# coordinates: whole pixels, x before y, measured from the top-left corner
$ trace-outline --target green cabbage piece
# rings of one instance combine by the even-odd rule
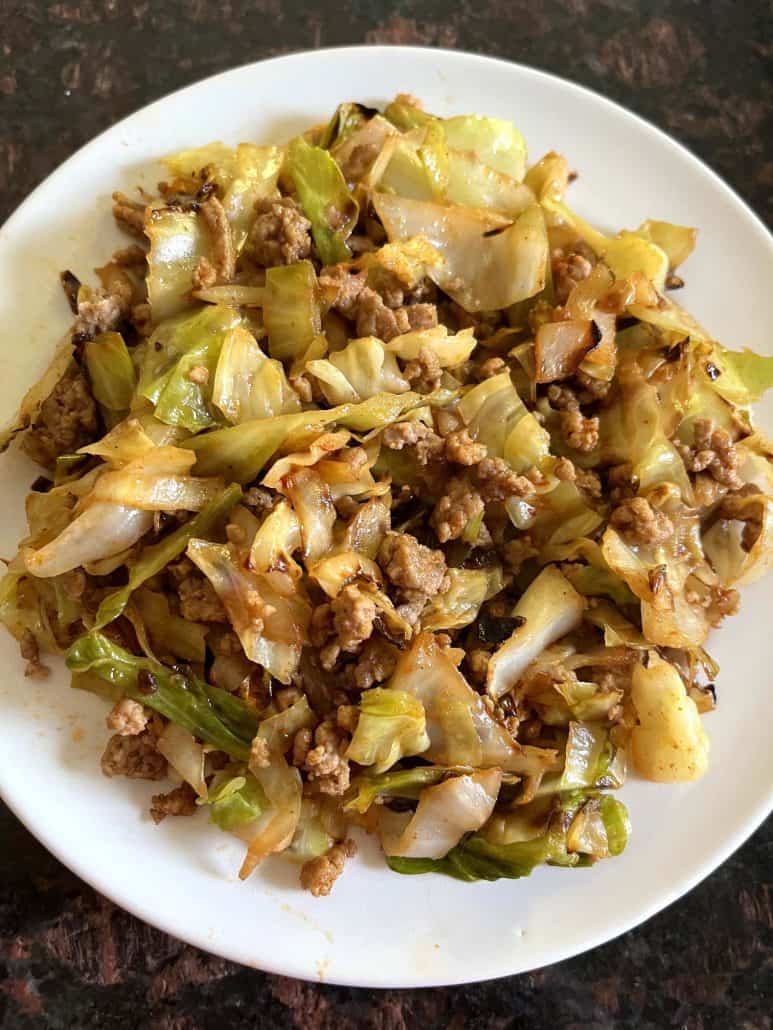
[[[423,630],[437,631],[460,628],[470,624],[477,616],[483,603],[498,594],[504,587],[504,577],[500,565],[487,569],[449,569],[448,574],[450,581],[449,587],[445,592],[434,597],[422,616],[421,625]]]
[[[363,693],[359,705],[360,712],[354,735],[345,756],[363,766],[372,766],[375,774],[384,773],[402,758],[420,754],[431,746],[426,730],[426,718],[422,702],[411,694],[395,689],[374,688]]]
[[[369,773],[356,777],[354,783],[357,793],[346,803],[345,810],[364,814],[379,797],[397,797],[417,801],[421,792],[425,787],[439,783],[450,771],[447,767],[435,766],[418,766],[411,769],[388,772],[377,775]]]
[[[475,115],[464,115],[442,120],[447,145],[456,150],[473,152],[481,163],[520,182],[524,177],[526,165],[526,146],[522,135],[510,122],[500,119]]]
[[[304,862],[321,855],[328,851],[334,842],[334,838],[330,835],[325,827],[318,802],[310,798],[304,798],[301,803],[300,815],[293,838],[285,853],[295,861]]]
[[[74,673],[95,673],[114,688],[117,696],[127,696],[158,712],[205,742],[237,759],[249,760],[251,742],[258,729],[259,719],[255,709],[235,696],[192,675],[182,675],[152,660],[133,655],[99,632],[94,631],[76,640],[66,653],[67,666]],[[148,693],[141,687],[150,682],[156,687]]]
[[[637,598],[626,584],[609,570],[595,567],[591,565],[567,564],[562,566],[563,574],[580,594],[591,597],[608,596],[619,605],[638,604]]]
[[[209,789],[207,799],[210,810],[210,820],[223,831],[231,832],[257,819],[268,807],[268,802],[262,789],[255,777],[245,770],[237,775],[227,769],[218,774]]]
[[[234,309],[221,305],[207,305],[191,313],[186,312],[157,326],[145,347],[138,388],[139,395],[154,403],[156,418],[168,424],[183,427],[193,433],[214,425],[218,420],[210,405],[213,379],[219,356],[227,334],[241,325],[241,317]],[[189,375],[194,366],[207,369],[208,377],[206,383],[194,382]]]
[[[570,791],[583,788],[600,787],[621,787],[625,774],[625,758],[623,750],[615,747],[611,741],[608,727],[600,723],[584,722],[570,722],[564,768],[558,787],[558,791]]]
[[[486,838],[486,827],[463,840],[442,859],[422,859],[386,858],[387,863],[392,870],[404,874],[417,874],[435,872],[468,882],[479,880],[515,879],[529,875],[536,866],[543,864],[571,867],[589,866],[597,856],[568,851],[567,846],[567,835],[572,822],[584,805],[597,800],[597,796],[578,793],[565,796],[551,819],[547,831],[531,840],[520,840],[507,844],[493,843]],[[627,813],[623,804],[616,799],[607,798],[601,810],[609,843],[608,854],[619,854],[627,844],[628,828]]]
[[[465,393],[458,407],[459,413],[478,441],[486,446],[490,457],[502,457],[519,473],[541,463],[550,453],[550,436],[526,408],[513,385],[509,372],[505,371],[484,381]]]
[[[246,484],[257,477],[265,465],[281,445],[289,449],[288,440],[295,434],[302,436],[310,432],[321,432],[323,426],[334,422],[356,432],[366,432],[389,425],[411,409],[426,404],[431,398],[412,392],[399,395],[386,393],[378,394],[359,404],[344,404],[327,410],[315,409],[283,415],[270,419],[258,419],[199,435],[183,442],[181,446],[194,450],[197,456],[196,471],[202,475],[221,474],[234,481]],[[440,398],[442,407],[446,398]]]
[[[614,237],[608,237],[598,231],[561,201],[551,196],[542,198],[542,204],[545,209],[575,230],[580,238],[608,265],[617,278],[625,278],[636,272],[641,272],[649,278],[657,289],[663,290],[669,269],[669,258],[663,249],[654,242],[636,232],[624,230]]]
[[[329,150],[333,147],[341,144],[354,133],[361,129],[371,117],[377,113],[376,111],[356,102],[344,102],[339,105],[323,131],[318,143],[322,149]]]
[[[311,612],[309,605],[299,592],[285,597],[274,590],[269,580],[242,565],[232,546],[214,543],[202,539],[190,538],[186,553],[211,583],[227,611],[229,619],[249,659],[261,665],[282,682],[288,684],[298,664]],[[257,594],[271,611],[256,617],[255,603],[252,599]]]
[[[203,221],[195,211],[160,204],[148,210],[145,220],[145,233],[151,243],[148,257],[147,289],[154,323],[173,317],[192,305],[190,294],[194,287],[193,278],[200,259],[213,257],[211,237]]]
[[[542,209],[536,202],[524,209],[514,221],[492,211],[480,210],[460,205],[441,204],[384,193],[373,193],[372,202],[391,243],[422,236],[443,256],[443,264],[428,269],[428,276],[468,312],[504,310],[517,302],[536,296],[545,286],[548,264],[548,241]]]
[[[102,334],[85,344],[84,356],[93,394],[96,400],[105,411],[108,421],[113,424],[121,419],[130,408],[136,384],[137,376],[131,357],[122,337],[119,333],[111,332]]]
[[[212,402],[231,424],[239,424],[252,419],[273,417],[278,415],[300,410],[300,399],[288,382],[282,365],[278,360],[267,358],[252,334],[245,327],[237,327],[227,334],[221,350],[212,386]]]
[[[372,336],[352,340],[342,349],[331,354],[328,359],[307,361],[306,368],[319,382],[326,399],[331,404],[357,403],[381,393],[403,394],[409,391],[410,385],[401,372],[395,356],[378,338]]]
[[[132,603],[144,625],[156,650],[162,654],[170,654],[191,662],[204,663],[206,656],[206,642],[207,626],[184,618],[170,610],[168,595],[142,587],[133,597]]]
[[[742,351],[731,351],[718,344],[714,344],[712,362],[721,374],[712,383],[714,390],[729,403],[741,406],[746,406],[760,399],[765,392],[773,386],[773,356],[759,355],[747,348]]]
[[[100,629],[115,619],[123,612],[133,591],[164,569],[166,565],[183,552],[191,538],[210,534],[222,523],[243,495],[239,485],[233,484],[191,519],[157,543],[143,549],[138,558],[130,567],[127,584],[107,596],[100,604],[95,621],[95,628]]]
[[[415,128],[425,126],[434,121],[435,117],[416,106],[394,100],[385,108],[384,115],[392,124],[402,131],[408,131]]]
[[[273,358],[284,360],[303,356],[321,332],[321,321],[316,274],[312,263],[305,260],[288,265],[268,269],[266,273],[266,291],[263,309],[264,322],[269,338],[269,352]]]
[[[285,169],[295,186],[302,209],[312,225],[312,235],[319,255],[325,266],[348,260],[352,255],[346,242],[356,223],[359,212],[358,204],[349,191],[340,169],[327,150],[310,145],[303,137],[297,137],[288,146]]]

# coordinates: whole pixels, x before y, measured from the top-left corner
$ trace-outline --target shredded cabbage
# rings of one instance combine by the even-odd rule
[[[773,357],[727,348],[670,296],[697,239],[696,229],[651,218],[634,230],[600,232],[569,205],[570,159],[552,151],[528,167],[524,140],[511,123],[477,114],[441,118],[402,93],[383,111],[345,100],[326,121],[281,146],[206,144],[168,157],[166,181],[135,205],[114,194],[116,216],[149,241],[96,270],[100,288],[61,276],[77,321],[0,439],[0,450],[12,441],[43,467],[25,502],[27,529],[0,582],[0,620],[17,640],[30,677],[45,675],[44,656],[65,654],[73,686],[118,704],[108,724],[141,731],[135,744],[192,789],[213,823],[245,844],[241,878],[278,852],[301,864],[301,884],[325,894],[353,849],[347,835],[353,825],[379,836],[389,867],[404,874],[438,872],[466,881],[528,875],[537,864],[580,867],[621,854],[631,833],[626,808],[610,794],[624,787],[628,765],[654,781],[687,783],[704,774],[710,749],[701,716],[713,708],[718,666],[706,650],[710,630],[739,608],[738,589],[773,568],[773,444],[754,428],[750,407],[773,383]]]

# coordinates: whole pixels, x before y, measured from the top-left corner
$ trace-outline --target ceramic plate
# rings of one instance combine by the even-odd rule
[[[711,769],[702,782],[678,788],[631,781],[624,789],[634,833],[624,856],[585,870],[541,869],[524,881],[465,884],[437,876],[400,877],[386,869],[375,846],[364,846],[328,898],[315,899],[297,887],[298,868],[273,858],[246,883],[237,881],[241,847],[207,823],[206,815],[154,825],[146,814],[154,784],[102,777],[98,760],[106,738],[104,705],[94,697],[69,690],[62,669],[42,684],[24,679],[15,643],[0,633],[0,722],[2,729],[0,792],[29,829],[76,874],[135,915],[186,941],[244,964],[293,976],[367,986],[428,986],[491,978],[544,966],[613,938],[669,904],[713,870],[752,832],[772,806],[773,756],[767,728],[773,723],[773,636],[769,628],[773,579],[745,590],[743,612],[711,640],[721,666],[718,710],[704,720],[712,743]],[[42,370],[70,319],[58,282],[58,271],[68,267],[85,280],[122,240],[110,216],[110,192],[155,183],[162,173],[153,163],[167,152],[217,139],[229,142],[282,140],[326,117],[343,98],[377,105],[400,91],[413,92],[437,113],[484,113],[511,119],[522,129],[534,158],[553,148],[563,153],[580,175],[571,192],[572,206],[603,228],[635,227],[649,216],[700,227],[699,246],[683,270],[688,284],[679,299],[726,344],[769,352],[773,307],[773,241],[761,223],[715,175],[671,139],[601,96],[531,69],[467,54],[418,49],[372,47],[305,53],[244,67],[187,88],[132,115],[78,152],[33,193],[0,232],[0,306],[3,330],[0,406],[4,419]],[[0,555],[12,555],[23,528],[23,496],[35,473],[31,464],[14,454],[2,458],[3,508]]]

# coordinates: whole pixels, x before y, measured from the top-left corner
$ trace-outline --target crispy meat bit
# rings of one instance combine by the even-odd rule
[[[225,211],[220,201],[214,194],[210,194],[200,206],[200,212],[209,231],[212,241],[212,263],[220,280],[229,281],[233,278],[235,273],[236,255],[230,224]]]
[[[41,663],[38,643],[33,633],[29,629],[25,629],[20,640],[20,651],[22,658],[26,661],[25,672],[25,677],[31,678],[42,679],[48,676],[50,671],[48,667]]]
[[[499,502],[513,496],[523,498],[532,496],[534,492],[534,484],[530,479],[523,475],[516,474],[509,464],[502,458],[489,458],[485,457],[476,467],[475,474],[481,496],[484,502]]]
[[[24,433],[20,442],[22,450],[33,460],[46,467],[52,466],[59,455],[73,452],[95,439],[98,429],[97,408],[85,375],[74,362],[42,405],[37,419],[33,427]]]
[[[267,268],[294,263],[309,256],[311,251],[311,223],[303,214],[297,202],[288,196],[277,199],[263,198],[256,203],[257,217],[249,235],[246,247],[247,252],[257,264]]]
[[[112,195],[113,204],[112,208],[114,218],[121,228],[132,235],[139,237],[144,237],[145,205],[133,202],[121,192],[116,191]]]
[[[394,424],[386,428],[382,435],[382,441],[385,447],[391,450],[408,450],[422,467],[441,457],[444,451],[444,441],[421,421],[407,421]]]
[[[713,420],[705,418],[695,420],[694,431],[694,442],[691,448],[677,442],[677,447],[685,463],[687,470],[694,473],[707,472],[719,483],[731,490],[739,490],[743,485],[743,481],[739,475],[738,469],[743,460],[727,429],[715,427]]]
[[[366,642],[354,667],[352,675],[355,687],[359,690],[364,690],[387,680],[393,673],[396,666],[398,653],[395,647],[383,638],[377,636],[371,638]]]
[[[568,251],[561,248],[557,248],[551,252],[551,263],[555,300],[556,306],[565,304],[574,286],[588,277],[592,270],[595,259],[589,249],[578,241],[574,248]]]
[[[203,576],[195,572],[180,581],[177,589],[180,602],[180,612],[184,619],[199,622],[215,622],[224,623],[228,622],[227,615],[220,600],[210,582]]]
[[[352,857],[356,854],[356,845],[349,839],[343,842],[333,845],[325,854],[309,860],[301,867],[300,882],[303,889],[308,890],[316,897],[329,895],[334,883],[343,871],[346,859]]]
[[[198,261],[196,268],[193,275],[193,287],[198,290],[208,289],[216,285],[218,278],[217,270],[205,256],[201,256]]]
[[[109,777],[120,775],[130,778],[159,780],[165,777],[167,770],[167,760],[157,751],[155,738],[148,730],[136,736],[124,736],[117,734],[111,737],[101,758],[101,767],[104,774]]]
[[[430,347],[422,346],[417,359],[407,363],[405,369],[405,376],[411,384],[414,389],[421,393],[429,393],[436,389],[442,379],[442,371],[436,354]]]
[[[467,466],[476,465],[484,460],[487,454],[486,446],[475,441],[470,434],[469,430],[465,428],[449,433],[445,441],[445,455],[448,460],[456,464]]]
[[[430,517],[430,523],[441,543],[460,538],[469,524],[483,514],[485,505],[481,496],[466,479],[452,478],[446,484],[445,493],[437,502]]]
[[[579,411],[563,410],[560,414],[560,422],[562,431],[568,445],[574,449],[585,453],[592,452],[599,444],[599,417],[585,417]]]
[[[631,543],[654,546],[664,543],[673,536],[674,526],[670,518],[663,513],[655,510],[645,498],[637,497],[625,501],[612,511],[609,524],[617,530]]]
[[[314,747],[309,750],[304,765],[309,781],[317,786],[318,792],[332,796],[340,796],[346,792],[350,783],[350,769],[348,760],[344,757],[349,741],[349,736],[337,726],[333,719],[326,719],[316,729],[314,736]]]
[[[132,699],[124,697],[116,703],[106,719],[107,728],[121,736],[136,736],[144,732],[147,726],[148,718],[142,705]]]
[[[154,822],[158,824],[167,816],[189,816],[195,814],[197,808],[196,803],[196,793],[188,783],[184,783],[168,792],[152,796],[150,814]]]
[[[418,591],[427,596],[433,596],[441,592],[446,582],[447,567],[444,555],[441,550],[433,550],[419,543],[414,536],[390,531],[382,542],[378,556],[379,563],[390,581],[401,590]]]

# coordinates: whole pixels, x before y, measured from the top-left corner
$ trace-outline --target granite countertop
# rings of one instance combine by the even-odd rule
[[[0,1],[0,221],[74,149],[116,120],[175,88],[238,64],[293,50],[365,42],[455,47],[522,61],[573,79],[619,101],[675,135],[728,180],[770,226],[773,219],[773,10],[768,0],[488,0],[451,4],[431,0],[283,0],[88,0],[66,3]],[[245,969],[190,947],[141,923],[106,901],[64,868],[0,804],[0,1026],[4,1028],[147,1028],[171,1030],[282,1027],[396,1030],[408,1028],[567,1028],[587,1030],[677,1027],[687,1030],[763,1030],[770,1027],[773,1008],[772,820],[767,822],[727,863],[681,901],[611,944],[542,971],[463,988],[378,992],[304,983]]]

